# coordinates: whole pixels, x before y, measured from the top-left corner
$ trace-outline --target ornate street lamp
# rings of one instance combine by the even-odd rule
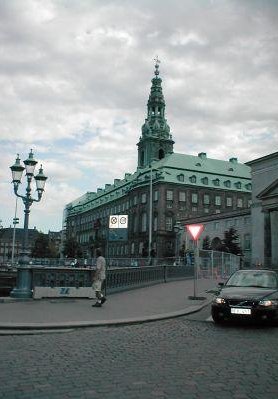
[[[176,235],[176,238],[175,243],[176,243],[175,248],[175,252],[176,262],[179,258],[179,253],[180,239],[180,235],[183,230],[184,232],[184,227],[182,226],[180,221],[177,221],[175,225],[173,227],[174,231]]]
[[[25,206],[24,213],[25,213],[24,220],[24,230],[22,247],[22,251],[19,262],[20,264],[17,275],[17,286],[11,293],[11,297],[26,298],[32,297],[32,279],[31,268],[29,264],[28,237],[28,231],[30,208],[33,202],[38,202],[41,200],[47,178],[43,173],[42,165],[40,168],[39,173],[34,177],[34,173],[37,162],[34,158],[34,155],[31,148],[29,156],[24,162],[25,167],[21,165],[19,156],[18,154],[14,165],[10,167],[12,174],[14,188],[14,192],[17,197],[21,198]],[[18,191],[24,169],[27,179],[26,194],[25,196],[18,194]],[[33,177],[35,178],[38,195],[37,199],[33,198],[31,194],[31,185]]]

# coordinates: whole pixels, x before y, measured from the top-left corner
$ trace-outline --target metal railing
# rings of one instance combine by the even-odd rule
[[[160,258],[152,257],[154,258],[143,257],[145,258],[135,257],[106,258],[107,268],[132,267],[158,266],[163,265],[190,265],[194,264],[194,251],[190,251],[182,257],[166,257]],[[94,258],[31,258],[29,264],[35,266],[58,267],[90,267],[95,266],[96,259]],[[199,250],[200,261],[211,262],[216,265],[228,263],[231,264],[239,264],[240,257],[230,253],[207,250]]]
[[[184,257],[180,258],[154,258],[150,260],[146,258],[129,258],[107,259],[108,266],[107,270],[106,289],[108,293],[126,290],[155,284],[169,281],[194,277],[194,257],[189,258]],[[78,259],[77,262],[67,259],[68,266],[59,259],[48,259],[48,265],[35,265],[39,260],[33,262],[30,268],[32,275],[32,290],[36,287],[46,287],[53,288],[74,287],[75,289],[91,287],[92,283],[93,272],[95,267],[95,259],[85,260]],[[216,280],[223,280],[227,278],[235,271],[240,268],[240,259],[234,255],[230,254],[213,251],[205,251],[201,250],[199,256],[199,263],[196,267],[196,278],[206,278]],[[16,271],[13,271],[13,278],[8,281],[13,283],[11,289],[15,286],[16,280]],[[60,291],[66,293],[65,289]]]

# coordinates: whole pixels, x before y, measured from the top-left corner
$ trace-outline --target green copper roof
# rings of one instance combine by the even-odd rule
[[[238,163],[236,158],[232,158],[227,161],[207,158],[206,153],[201,153],[196,156],[191,155],[174,153],[173,148],[174,142],[170,133],[170,129],[165,118],[165,102],[161,84],[162,80],[159,76],[159,60],[156,58],[155,70],[148,102],[148,114],[142,129],[142,136],[139,140],[138,147],[138,167],[136,172],[132,174],[126,173],[124,179],[115,179],[113,184],[105,184],[105,188],[98,188],[96,192],[88,192],[65,207],[69,215],[90,211],[89,210],[101,207],[106,204],[111,203],[120,198],[124,197],[133,190],[139,187],[143,187],[149,185],[150,179],[150,163],[152,160],[152,180],[154,185],[160,182],[170,184],[178,184],[186,189],[188,186],[227,190],[228,191],[251,192],[251,180],[250,167],[244,164]]]
[[[161,167],[171,169],[171,168],[176,169],[187,170],[209,175],[210,174],[226,176],[241,178],[246,179],[251,179],[250,171],[251,171],[250,167],[244,164],[238,163],[237,158],[230,158],[230,160],[226,161],[215,159],[207,158],[206,153],[201,153],[197,156],[190,155],[177,153],[172,154],[167,156],[163,159],[157,162],[156,163],[156,167]]]
[[[237,162],[236,158],[232,158],[228,161],[207,158],[205,153],[201,153],[197,156],[182,154],[168,154],[164,159],[152,163],[153,181],[153,185],[159,182],[184,185],[185,189],[188,186],[219,189],[231,191],[247,192],[251,192],[251,182],[250,167]],[[96,192],[87,193],[67,206],[70,214],[75,213],[83,212],[100,207],[115,200],[125,196],[132,190],[141,186],[148,186],[150,181],[150,167],[138,168],[134,174],[125,173],[125,179],[115,179],[113,185],[106,184],[104,188],[100,188]]]

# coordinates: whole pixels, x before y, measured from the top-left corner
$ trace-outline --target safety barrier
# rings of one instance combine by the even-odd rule
[[[129,258],[107,259],[107,283],[106,288],[108,293],[121,291],[174,280],[194,277],[194,265],[196,268],[195,278],[226,279],[236,270],[240,267],[240,258],[231,254],[212,251],[199,250],[199,263],[195,266],[195,256],[178,258]],[[92,275],[95,265],[95,259],[86,260],[77,260],[72,266],[52,265],[59,260],[44,260],[45,264],[52,261],[51,265],[35,265],[39,261],[33,259],[29,269],[32,275],[32,289],[34,298],[48,297],[90,297],[94,294],[91,287],[92,283]],[[13,273],[13,280],[14,284],[11,288],[15,285],[15,278],[16,270]]]

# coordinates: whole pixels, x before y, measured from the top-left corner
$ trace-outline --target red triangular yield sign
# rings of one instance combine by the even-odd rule
[[[197,240],[203,231],[204,229],[204,225],[200,224],[194,224],[190,225],[186,225],[186,227],[189,232],[194,240]]]

